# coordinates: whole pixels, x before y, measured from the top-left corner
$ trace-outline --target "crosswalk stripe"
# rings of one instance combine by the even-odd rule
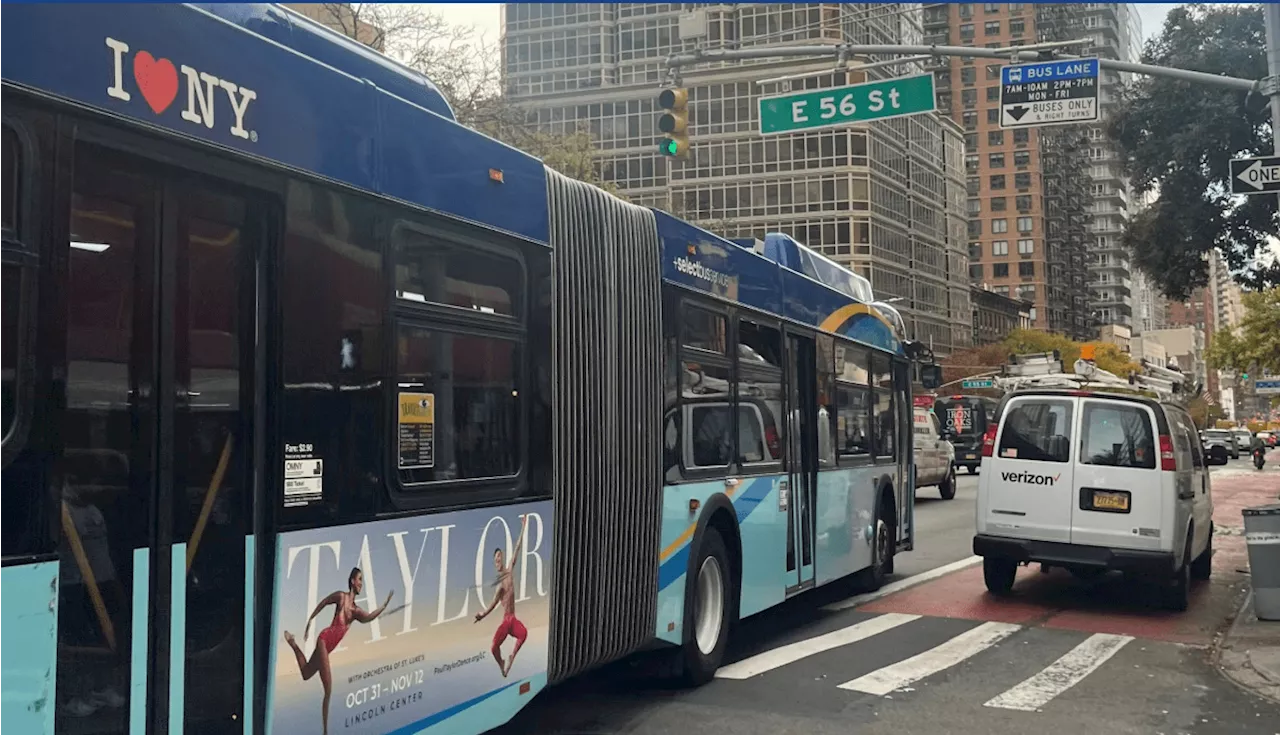
[[[840,684],[838,688],[878,695],[884,695],[955,665],[995,644],[1021,628],[1017,625],[993,622],[987,622],[920,654],[877,670],[856,679]]]
[[[985,703],[988,707],[1027,711],[1036,711],[1057,696],[1078,683],[1108,660],[1133,638],[1129,635],[1095,634],[1034,676],[1024,681]]]
[[[841,629],[764,652],[719,669],[715,678],[742,680],[787,665],[816,654],[842,646],[852,644],[920,618],[913,614],[887,613]]]

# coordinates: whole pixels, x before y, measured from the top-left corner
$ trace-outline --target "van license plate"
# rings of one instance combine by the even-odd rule
[[[1097,510],[1129,511],[1129,507],[1130,497],[1128,493],[1123,493],[1100,491],[1093,491],[1093,505]]]

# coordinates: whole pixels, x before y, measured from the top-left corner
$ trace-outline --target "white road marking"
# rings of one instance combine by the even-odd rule
[[[920,615],[892,613],[887,613],[838,630],[764,652],[719,669],[715,678],[742,680],[787,665],[816,654],[860,641],[920,618]]]
[[[825,605],[821,609],[825,611],[832,612],[853,608],[866,603],[943,576],[976,564],[983,558],[979,556],[972,556],[967,558],[893,582],[874,592],[856,595],[841,601]]]
[[[987,622],[922,653],[839,685],[842,689],[878,695],[885,695],[955,665],[995,644],[1021,628],[1017,625],[993,622]]]
[[[1027,711],[1036,711],[1057,696],[1078,683],[1108,660],[1133,638],[1129,635],[1095,634],[1090,637],[1037,674],[985,703],[988,707]]]

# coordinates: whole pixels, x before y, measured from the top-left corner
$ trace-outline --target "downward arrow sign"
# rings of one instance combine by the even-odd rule
[[[1028,112],[1030,108],[1020,105],[1006,109],[1006,114],[1015,121],[1019,121]]]

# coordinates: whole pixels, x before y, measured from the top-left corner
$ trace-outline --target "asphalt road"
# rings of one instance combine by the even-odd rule
[[[1061,572],[1021,571],[1013,600],[997,600],[985,594],[978,565],[951,572],[879,599],[849,598],[850,590],[837,584],[808,593],[740,624],[719,678],[696,690],[679,689],[653,678],[643,658],[627,660],[545,691],[508,725],[494,733],[564,735],[724,733],[739,734],[957,733],[967,735],[1024,735],[1029,732],[1217,735],[1221,733],[1280,735],[1280,706],[1239,690],[1213,669],[1209,645],[1239,601],[1239,560],[1224,555],[1212,581],[1197,588],[1190,612],[1176,615],[1151,609],[1146,591],[1117,577],[1085,584]],[[898,581],[970,557],[977,477],[962,474],[956,499],[943,502],[932,488],[921,490],[917,499],[918,548],[896,560]],[[1244,458],[1212,471],[1224,481],[1252,470]]]

